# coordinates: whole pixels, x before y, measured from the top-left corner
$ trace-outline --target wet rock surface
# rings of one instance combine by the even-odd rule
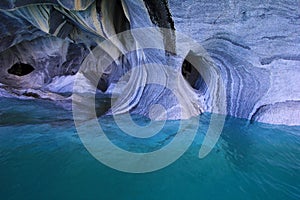
[[[116,102],[115,107],[119,114],[130,110],[134,113],[148,115],[152,105],[159,104],[166,106],[169,119],[187,118],[199,114],[204,111],[210,112],[214,110],[210,95],[218,95],[217,90],[219,77],[221,77],[226,90],[227,114],[232,116],[270,123],[300,125],[299,113],[300,91],[299,83],[300,75],[300,33],[300,11],[299,2],[279,0],[269,1],[202,1],[188,0],[178,1],[114,0],[91,0],[87,1],[57,0],[42,1],[38,0],[17,1],[5,0],[0,2],[0,64],[0,80],[1,86],[0,95],[9,96],[10,91],[19,91],[17,97],[46,98],[48,93],[54,98],[54,93],[72,93],[72,85],[81,65],[98,44],[116,34],[130,29],[156,26],[173,29],[190,37],[204,47],[212,61],[203,63],[204,74],[197,73],[194,67],[183,58],[178,58],[174,55],[159,51],[138,51],[124,55],[127,50],[140,45],[133,34],[130,38],[119,38],[114,41],[112,47],[119,57],[117,60],[112,60],[108,52],[103,51],[100,56],[108,66],[104,71],[95,70],[95,76],[84,77],[84,84],[93,84],[104,93],[111,93],[115,85],[122,79],[122,89],[118,88],[119,98]],[[136,74],[128,73],[133,67],[153,62],[157,64],[170,65],[181,76],[178,90],[186,108],[183,114],[179,114],[178,100],[167,89],[150,85],[141,90],[135,87],[135,83],[147,80],[166,79],[167,84],[170,77],[164,68],[134,70]],[[161,32],[163,41],[156,41],[156,38],[149,38],[155,43],[160,42],[174,49],[181,47],[176,41],[176,35],[171,32]],[[209,88],[205,81],[208,76],[217,88]],[[32,70],[26,70],[20,66],[13,68],[17,63],[31,66]],[[201,61],[199,52],[190,52]],[[38,92],[21,92],[28,90],[42,91]],[[100,79],[96,84],[93,79]],[[58,94],[58,99],[63,98]]]

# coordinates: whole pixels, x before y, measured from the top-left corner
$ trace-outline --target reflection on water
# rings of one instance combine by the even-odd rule
[[[237,119],[228,117],[223,131],[217,144],[209,155],[203,159],[199,159],[198,154],[210,120],[210,115],[206,113],[200,117],[200,126],[193,144],[183,156],[171,165],[159,171],[143,174],[129,174],[116,171],[105,166],[92,157],[82,144],[76,132],[72,119],[72,113],[50,102],[28,100],[30,101],[6,99],[1,98],[0,106],[0,199],[7,199],[166,199],[300,199],[300,127],[275,126],[258,123],[250,124],[245,120]],[[115,124],[112,117],[101,117],[99,121],[107,135],[114,144],[129,151],[142,152],[153,151],[167,145],[175,135],[178,128],[178,121],[169,121],[160,133],[148,139],[137,139],[123,133]],[[138,124],[144,125],[148,123],[147,119],[133,116]],[[191,123],[190,129],[185,129],[187,135],[193,127]]]

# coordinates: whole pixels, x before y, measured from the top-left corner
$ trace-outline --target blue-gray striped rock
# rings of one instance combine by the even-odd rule
[[[207,50],[221,70],[223,78],[226,82],[227,100],[227,110],[228,114],[239,117],[270,123],[297,125],[300,124],[300,49],[300,5],[298,1],[276,0],[267,1],[200,1],[185,0],[181,1],[170,1],[170,7],[176,26],[178,30],[187,34],[199,41]]]
[[[118,38],[112,42],[114,50],[120,57],[113,62],[104,50],[100,57],[112,62],[104,72],[95,70],[95,74],[84,76],[83,83],[96,85],[100,93],[111,93],[118,81],[123,86],[118,88],[118,99],[112,108],[121,113],[129,111],[148,116],[153,104],[162,104],[168,112],[168,119],[188,118],[204,111],[215,111],[213,98],[220,99],[219,83],[221,79],[225,85],[227,110],[225,114],[262,122],[292,125],[300,125],[300,19],[300,7],[298,1],[276,0],[233,1],[229,0],[218,1],[214,0],[163,0],[159,1],[141,0],[2,0],[0,4],[0,63],[0,95],[27,98],[66,99],[66,104],[70,98],[58,95],[72,92],[72,85],[81,65],[90,53],[104,40],[119,33],[137,28],[154,27],[173,29],[192,38],[205,48],[207,53],[192,52],[188,55],[196,58],[201,64],[201,75],[185,59],[163,51],[141,50],[123,55],[126,50],[140,45],[133,35],[130,39]],[[179,76],[178,91],[181,101],[185,102],[182,114],[176,98],[167,88],[151,85],[141,89],[136,88],[136,83],[143,83],[147,80],[165,80],[168,84],[169,72],[163,68],[156,67],[138,70],[130,74],[123,76],[135,66],[152,63],[171,66]],[[163,45],[167,45],[175,52],[180,46],[174,32],[161,31]],[[212,88],[208,88],[204,80],[209,80]],[[155,38],[149,38],[145,39],[155,42]],[[25,65],[31,70],[22,69]],[[86,92],[83,85],[82,92]]]

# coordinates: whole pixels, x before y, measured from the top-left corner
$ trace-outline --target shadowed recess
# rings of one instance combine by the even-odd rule
[[[15,75],[20,76],[28,75],[29,74],[35,70],[31,65],[22,63],[18,63],[14,64],[9,70],[8,68],[8,73],[11,74]]]

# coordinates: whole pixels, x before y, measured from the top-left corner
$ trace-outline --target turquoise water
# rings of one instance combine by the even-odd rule
[[[243,119],[227,118],[224,129],[217,144],[209,155],[203,159],[199,159],[198,155],[201,144],[209,123],[210,115],[205,113],[200,119],[201,124],[194,142],[181,158],[167,167],[155,172],[140,174],[130,174],[114,170],[102,164],[92,156],[85,148],[76,132],[71,112],[46,101],[18,100],[1,98],[0,103],[0,199],[26,199],[30,200],[41,199],[250,199],[300,199],[300,127],[275,126],[258,123],[251,124]],[[153,151],[169,143],[177,129],[178,121],[169,121],[162,132],[148,141],[144,139],[134,139],[123,134],[113,122],[111,116],[99,119],[110,139],[117,145],[125,149],[138,152]],[[138,124],[148,124],[147,119],[135,119]]]

